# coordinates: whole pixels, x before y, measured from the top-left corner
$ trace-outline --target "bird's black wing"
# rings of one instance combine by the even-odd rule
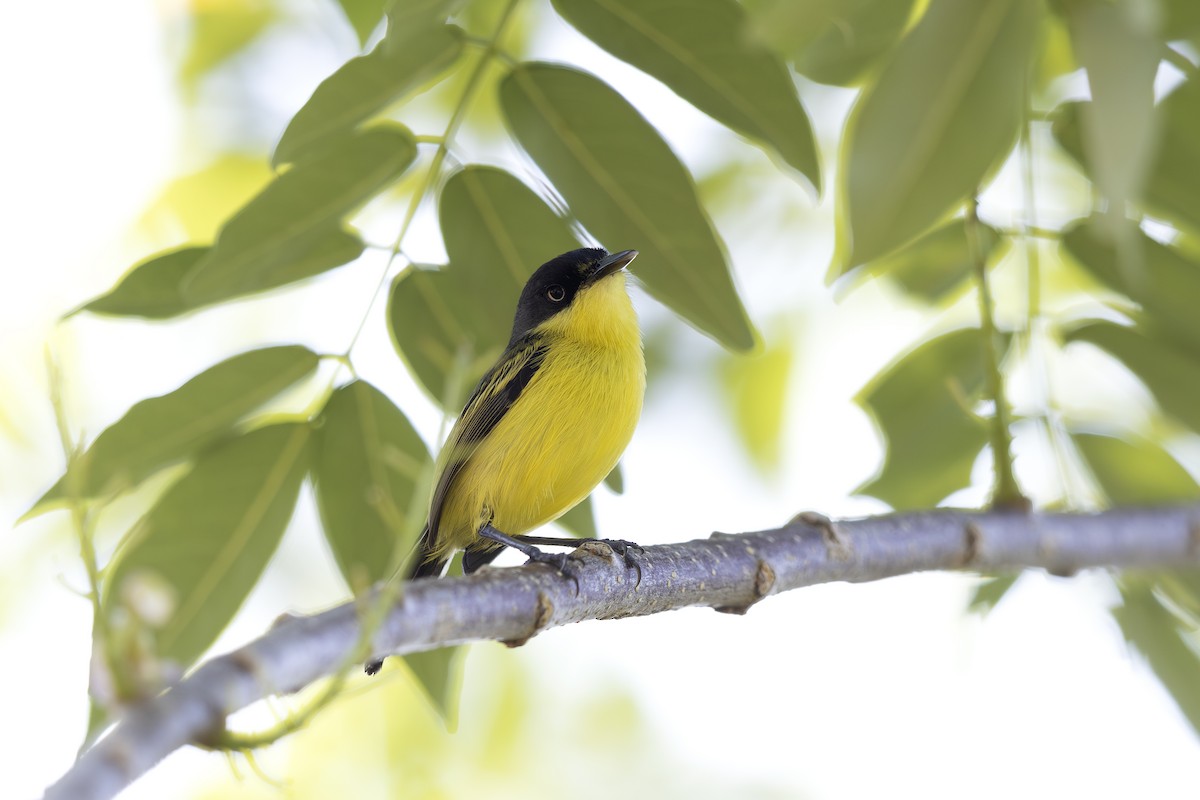
[[[455,480],[480,444],[495,427],[517,400],[543,363],[546,352],[546,343],[542,337],[526,336],[511,345],[492,369],[484,375],[465,405],[463,412],[454,426],[439,458],[442,463],[437,484],[434,491],[423,549],[432,550],[438,539],[438,529],[444,505]]]

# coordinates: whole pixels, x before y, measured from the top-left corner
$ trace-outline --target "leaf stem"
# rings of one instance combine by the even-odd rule
[[[995,473],[992,502],[997,507],[1028,508],[1028,502],[1021,492],[1014,475],[1011,449],[1012,441],[1009,426],[1009,411],[1005,397],[997,345],[997,332],[993,316],[993,301],[987,278],[986,261],[981,242],[977,209],[978,201],[977,195],[973,195],[966,205],[966,233],[974,264],[979,296],[985,379],[989,398],[994,404],[994,415],[989,426]]]

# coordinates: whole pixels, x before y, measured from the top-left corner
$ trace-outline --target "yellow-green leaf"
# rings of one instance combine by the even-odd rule
[[[823,83],[847,86],[856,84],[899,42],[911,15],[915,0],[841,0],[831,3],[826,0],[817,0],[825,6],[822,18],[806,23],[817,28],[820,32],[808,42],[799,46],[794,55],[796,69],[813,80]]]
[[[882,256],[905,244],[961,205],[1006,157],[1017,137],[1022,118],[1024,91],[1040,6],[1035,0],[932,0],[922,19],[897,48],[873,84],[867,86],[855,106],[847,125],[840,190],[839,234],[835,268],[839,272]]]
[[[255,584],[276,548],[290,518],[308,464],[307,451],[310,429],[306,424],[282,424],[262,428],[227,441],[202,454],[190,472],[168,490],[135,527],[110,568],[104,591],[104,609],[111,615],[135,581],[154,580],[170,588],[170,609],[156,631],[157,654],[186,668],[209,647],[236,612]]]
[[[633,248],[642,252],[633,270],[650,293],[704,332],[734,349],[748,349],[754,345],[754,333],[735,289],[723,246],[700,204],[692,177],[655,129],[618,93],[595,77],[573,69],[542,63],[517,65],[501,84],[500,97],[505,117],[518,142],[554,184],[581,222],[611,250]]]
[[[595,538],[597,534],[597,526],[595,521],[593,505],[590,496],[558,518],[557,524],[571,534],[583,538]]]
[[[928,341],[900,357],[861,391],[856,400],[874,419],[885,439],[886,451],[880,473],[855,491],[880,498],[898,510],[933,506],[953,492],[969,485],[973,463],[987,441],[986,423],[971,411],[983,388],[983,344],[979,328],[957,330]]]
[[[365,45],[367,40],[383,19],[387,8],[393,0],[338,0],[339,5],[353,28],[361,45]]]
[[[1147,505],[1177,503],[1196,499],[1200,494],[1200,489],[1195,480],[1165,449],[1151,441],[1127,435],[1118,437],[1082,432],[1071,432],[1072,439],[1097,482],[1113,505]]]
[[[144,400],[132,406],[121,419],[102,432],[76,463],[77,478],[62,477],[27,514],[36,513],[65,501],[72,491],[87,499],[129,489],[164,467],[186,459],[228,432],[243,417],[315,370],[319,358],[308,349],[294,344],[245,352],[211,367],[168,394]]]
[[[733,413],[733,420],[744,448],[757,468],[768,474],[778,467],[782,453],[783,429],[786,417],[788,395],[787,391],[794,358],[793,344],[786,338],[781,338],[754,355],[728,354],[721,366],[720,387]]]
[[[194,90],[197,83],[210,72],[241,52],[258,39],[276,18],[278,13],[268,0],[188,0],[189,24],[189,35],[180,67],[180,79],[186,89]]]
[[[964,283],[973,272],[975,256],[969,244],[964,219],[957,218],[931,231],[896,252],[872,262],[866,269],[871,275],[884,276],[896,282],[906,293],[930,303],[937,303]],[[1009,240],[990,226],[981,224],[978,229],[985,263],[994,264],[1008,250]]]
[[[775,150],[783,160],[806,176],[819,192],[820,184],[819,164],[812,129],[785,64],[772,52],[746,35],[747,13],[735,0],[693,0],[684,14],[677,0],[553,0],[554,7],[568,22],[607,51],[663,82],[687,101],[730,128]]]
[[[280,284],[280,271],[287,272],[287,265],[303,260],[318,246],[330,239],[330,230],[337,231],[343,241],[336,247],[324,246],[331,252],[349,252],[351,235],[337,230],[343,218],[400,177],[416,157],[416,146],[411,133],[400,125],[382,124],[346,136],[308,160],[283,173],[224,225],[211,251],[190,271],[181,290],[187,302],[200,304]],[[313,274],[311,263],[303,277]]]
[[[310,156],[332,141],[357,127],[361,123],[382,112],[386,107],[438,77],[457,61],[462,51],[462,32],[454,26],[436,25],[392,48],[383,41],[368,54],[350,60],[323,81],[288,124],[272,157],[272,163],[276,166]]]
[[[140,317],[150,319],[165,319],[192,310],[181,294],[179,287],[187,274],[210,250],[206,247],[186,247],[181,249],[171,250],[138,263],[127,272],[113,289],[78,308],[72,314],[84,311],[101,314]]]
[[[373,385],[359,379],[336,390],[325,405],[316,435],[313,476],[317,503],[325,535],[340,570],[351,589],[357,590],[391,576],[393,565],[401,566],[397,559],[413,549],[421,526],[410,529],[405,525],[412,503],[424,506],[428,498],[414,494],[421,482],[422,471],[429,468],[430,458],[427,449],[403,412]]]

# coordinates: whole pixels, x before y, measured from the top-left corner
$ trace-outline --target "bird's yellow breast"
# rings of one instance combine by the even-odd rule
[[[477,528],[489,520],[502,532],[517,536],[556,519],[585,498],[614,467],[631,438],[642,408],[645,385],[645,365],[635,312],[626,292],[624,274],[615,274],[581,291],[569,307],[540,325],[536,332],[545,336],[548,346],[544,361],[518,399],[470,457],[447,496],[438,533],[438,558],[475,541]]]

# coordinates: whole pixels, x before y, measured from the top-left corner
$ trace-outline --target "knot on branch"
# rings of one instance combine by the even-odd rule
[[[554,613],[555,608],[553,603],[547,594],[539,591],[537,597],[537,602],[532,626],[528,634],[521,638],[505,640],[503,642],[507,647],[514,648],[522,646],[548,625]]]

